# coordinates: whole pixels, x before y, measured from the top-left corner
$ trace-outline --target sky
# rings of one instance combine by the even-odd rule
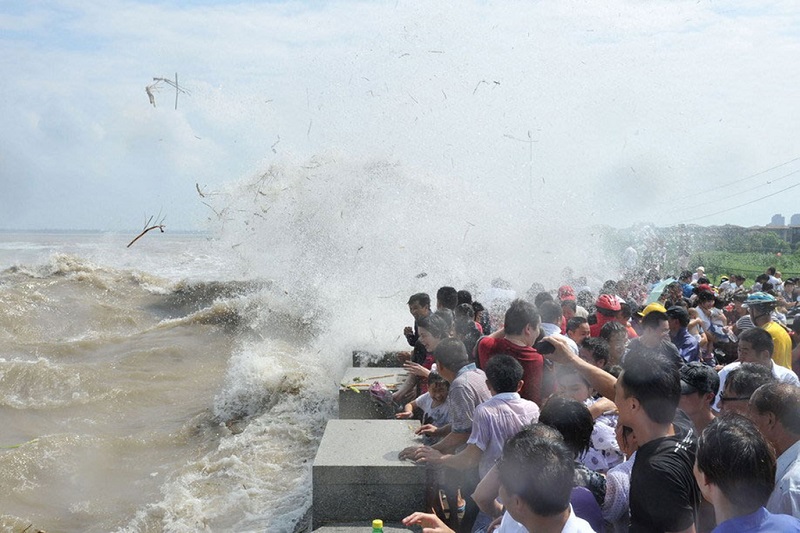
[[[78,229],[127,230],[140,227],[151,215],[173,229],[204,230],[213,216],[207,200],[220,191],[230,192],[275,165],[305,167],[321,158],[356,163],[382,162],[444,185],[443,190],[470,190],[499,206],[508,201],[566,225],[601,223],[621,227],[650,223],[664,226],[683,223],[765,225],[776,212],[788,218],[800,209],[800,146],[796,129],[800,119],[800,5],[795,1],[701,1],[389,2],[35,1],[0,3],[0,229]],[[144,91],[155,77],[175,79],[184,90],[175,109],[175,90],[162,82],[155,89],[155,108]],[[449,210],[469,209],[461,193],[440,199]],[[412,200],[415,190],[396,191]]]

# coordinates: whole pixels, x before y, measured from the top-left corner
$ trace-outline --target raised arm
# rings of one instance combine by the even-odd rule
[[[589,381],[593,388],[606,398],[613,401],[615,394],[615,386],[617,378],[602,369],[587,362],[582,359],[572,351],[564,339],[550,336],[542,339],[554,345],[555,351],[548,356],[552,361],[576,368],[581,375]]]

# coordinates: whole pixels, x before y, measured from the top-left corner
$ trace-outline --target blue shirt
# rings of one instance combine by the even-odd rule
[[[683,296],[686,298],[691,298],[692,294],[693,296],[693,291],[694,287],[690,284],[686,283],[682,283]]]
[[[751,514],[732,518],[718,525],[711,533],[795,533],[800,532],[800,520],[788,515],[776,514],[772,514],[763,507]]]
[[[699,343],[695,337],[688,332],[687,328],[681,328],[676,332],[675,336],[671,336],[671,342],[675,345],[684,361],[688,363],[695,361],[699,361],[700,357]]]

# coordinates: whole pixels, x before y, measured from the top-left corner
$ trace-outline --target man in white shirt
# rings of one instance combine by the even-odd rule
[[[753,328],[745,331],[740,335],[738,346],[738,360],[725,366],[719,373],[720,383],[718,397],[713,407],[716,411],[720,411],[719,397],[723,395],[728,374],[743,363],[755,363],[771,369],[774,377],[781,382],[785,382],[800,386],[800,380],[794,372],[772,362],[772,355],[774,347],[771,335],[765,330],[760,328]]]
[[[540,328],[545,336],[557,336],[565,340],[575,354],[579,354],[579,349],[577,343],[571,338],[561,334],[562,310],[561,306],[553,301],[545,301],[538,308],[541,319]]]
[[[787,383],[771,383],[761,386],[752,396],[749,403],[749,415],[764,436],[772,445],[778,455],[774,489],[766,506],[767,510],[773,513],[788,514],[800,519],[800,387]]]
[[[475,408],[471,432],[465,447],[455,454],[444,454],[433,448],[423,446],[416,451],[415,461],[437,464],[460,470],[478,465],[479,477],[483,477],[499,458],[506,440],[518,432],[522,427],[538,420],[539,410],[538,404],[520,397],[519,392],[523,384],[523,369],[519,362],[509,355],[497,355],[490,360],[486,368],[486,383],[493,396]]]
[[[574,483],[575,468],[574,455],[561,439],[541,436],[535,425],[524,429],[506,442],[501,460],[497,463],[500,482],[500,498],[507,510],[497,531],[501,533],[518,532],[540,532],[585,533],[594,532],[589,523],[575,515],[570,504],[570,499]]]

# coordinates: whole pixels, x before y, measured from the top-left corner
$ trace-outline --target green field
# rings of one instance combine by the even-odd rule
[[[710,251],[693,254],[690,261],[690,266],[703,266],[711,281],[717,283],[721,275],[740,274],[747,277],[747,286],[751,285],[757,275],[763,273],[768,267],[773,266],[782,273],[782,278],[800,277],[800,253],[789,253],[778,255],[774,253],[739,252]]]

